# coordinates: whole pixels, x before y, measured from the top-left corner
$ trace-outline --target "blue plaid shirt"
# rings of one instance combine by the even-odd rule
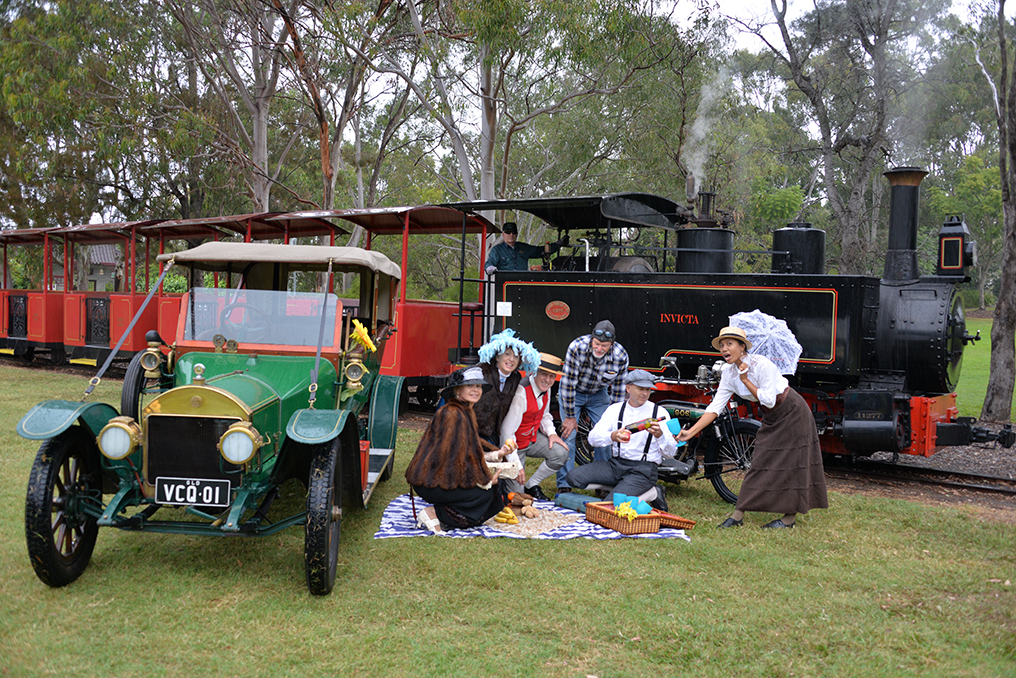
[[[591,350],[591,335],[584,335],[572,341],[567,350],[559,387],[559,401],[562,419],[578,417],[575,407],[575,392],[594,393],[606,387],[611,403],[623,401],[625,392],[624,381],[628,369],[629,358],[626,350],[617,341],[613,342],[610,349],[602,359],[596,359]]]

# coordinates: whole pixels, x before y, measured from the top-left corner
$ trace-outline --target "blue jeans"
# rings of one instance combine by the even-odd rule
[[[587,412],[594,425],[602,416],[606,408],[611,404],[606,388],[593,393],[575,392],[575,412],[577,422],[581,417],[583,410]],[[557,471],[557,488],[570,487],[565,477],[575,466],[577,427],[568,437],[564,438],[569,447],[569,454],[568,459],[564,466]],[[610,446],[594,448],[594,461],[605,461],[611,459],[611,450]]]

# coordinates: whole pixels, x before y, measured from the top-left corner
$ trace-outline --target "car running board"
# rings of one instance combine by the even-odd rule
[[[373,491],[383,471],[389,463],[394,463],[394,448],[390,449],[382,448],[370,448],[367,479],[367,483],[364,489],[362,498],[364,507],[366,507]]]

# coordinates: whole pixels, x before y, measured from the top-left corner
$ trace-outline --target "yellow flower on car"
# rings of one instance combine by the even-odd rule
[[[373,352],[377,350],[376,346],[371,339],[365,327],[357,320],[354,318],[352,322],[354,327],[353,335],[353,339],[366,348]]]

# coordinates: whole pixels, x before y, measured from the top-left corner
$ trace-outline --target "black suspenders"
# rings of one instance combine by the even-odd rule
[[[648,434],[641,461],[647,461],[647,457],[653,437],[652,434]],[[628,401],[624,401],[619,411],[618,420],[618,430],[623,428],[623,415],[627,402]],[[616,457],[621,458],[621,442],[615,443],[617,452]],[[657,417],[659,407],[658,403],[654,403],[653,418]]]

